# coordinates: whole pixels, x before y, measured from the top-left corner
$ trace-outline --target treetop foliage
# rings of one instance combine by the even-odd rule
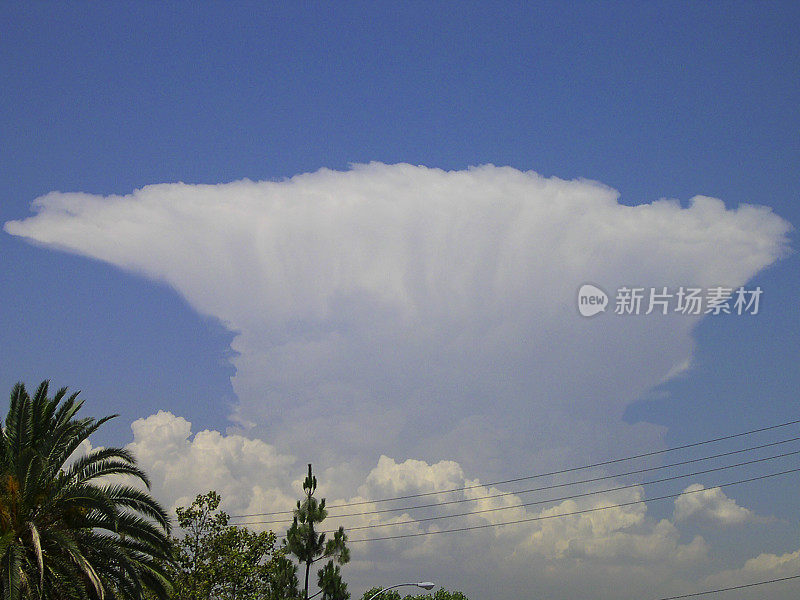
[[[315,526],[323,522],[327,515],[324,498],[320,500],[314,497],[317,485],[316,477],[312,473],[312,466],[308,464],[308,474],[303,483],[305,496],[302,501],[298,500],[291,526],[287,532],[286,541],[286,548],[305,568],[304,588],[303,599],[308,600],[310,567],[317,561],[328,559],[328,563],[318,571],[318,584],[322,593],[322,600],[348,600],[350,596],[346,585],[342,579],[339,566],[349,562],[350,554],[346,544],[347,537],[342,526],[335,532],[333,539],[326,540],[326,533],[317,533]]]
[[[23,383],[16,384],[11,393],[9,409],[0,437],[0,596],[4,600],[138,600],[146,593],[160,600],[168,598],[170,583],[166,570],[170,560],[169,518],[166,512],[148,492],[126,481],[132,479],[149,488],[149,481],[129,451],[119,448],[97,448],[75,459],[81,445],[112,416],[99,419],[77,417],[83,403],[77,392],[67,396],[67,388],[60,388],[52,398],[48,397],[50,383],[44,380],[31,398]]]
[[[229,524],[229,515],[219,509],[222,497],[213,490],[197,496],[190,506],[177,509],[178,523],[185,533],[181,539],[173,539],[175,600],[285,600],[297,597],[297,580],[294,566],[276,546],[276,535],[270,531],[256,533],[247,528]]]
[[[376,597],[375,600],[469,600],[464,594],[458,591],[449,591],[443,588],[439,588],[435,593],[428,593],[416,595],[403,595],[396,589],[383,592]],[[373,587],[364,593],[361,600],[368,600],[383,588],[377,587]]]

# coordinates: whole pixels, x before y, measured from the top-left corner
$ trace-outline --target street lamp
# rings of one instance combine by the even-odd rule
[[[414,583],[404,583],[398,584],[380,589],[368,598],[365,600],[372,600],[382,593],[389,590],[400,587],[405,586],[414,586],[428,590],[432,589],[436,585],[432,582],[418,582]]]

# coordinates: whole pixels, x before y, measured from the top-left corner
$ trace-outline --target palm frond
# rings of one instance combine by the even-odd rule
[[[43,586],[44,572],[44,562],[41,544],[41,541],[37,527],[34,522],[29,522],[28,527],[31,537],[34,554],[36,558],[39,572],[39,586]]]
[[[103,482],[105,476],[129,476],[149,487],[149,480],[130,451],[119,448],[99,448],[73,460],[74,451],[113,416],[99,419],[77,417],[84,402],[62,387],[49,399],[49,382],[43,381],[31,398],[22,382],[13,387],[4,427],[0,431],[0,600],[141,600],[146,590],[165,600],[171,584],[165,566],[171,562],[168,514],[147,491],[135,486]]]

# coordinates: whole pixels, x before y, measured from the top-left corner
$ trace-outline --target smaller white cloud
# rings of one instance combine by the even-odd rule
[[[647,516],[647,508],[644,502],[645,496],[643,488],[634,488],[594,498],[590,497],[564,501],[557,505],[541,511],[534,516],[544,519],[535,523],[535,530],[529,538],[526,545],[529,552],[540,554],[549,559],[591,561],[603,564],[664,564],[683,565],[690,561],[699,561],[706,558],[709,549],[702,537],[697,536],[688,544],[679,544],[679,532],[673,523],[665,519],[656,522]],[[557,515],[565,515],[560,518],[552,518]]]
[[[768,573],[777,577],[788,575],[794,575],[800,572],[800,550],[785,554],[761,554],[747,561],[741,571],[745,571],[751,573]]]
[[[794,552],[779,555],[768,553],[763,553],[756,557],[748,560],[743,567],[742,571],[765,573],[771,573],[777,576],[790,575],[800,573],[800,549]]]
[[[706,489],[700,484],[693,484],[684,489],[684,495],[678,497],[675,501],[674,517],[676,521],[683,521],[693,518],[702,519],[721,525],[734,525],[761,520],[757,515],[747,508],[738,505],[734,499],[727,497],[719,487]]]
[[[197,494],[213,489],[221,493],[224,508],[232,514],[274,511],[274,506],[291,506],[295,499],[288,486],[296,474],[289,468],[297,462],[294,457],[280,453],[272,446],[260,440],[253,440],[240,435],[224,435],[217,431],[205,430],[192,435],[190,422],[169,412],[160,411],[156,414],[136,421],[131,425],[135,440],[127,447],[133,451],[141,467],[150,475],[155,495],[172,507],[189,505]]]
[[[409,459],[400,463],[389,457],[382,455],[379,459],[377,466],[371,471],[366,480],[366,487],[361,489],[362,493],[367,492],[373,497],[382,497],[393,496],[411,493],[423,493],[451,489],[464,486],[464,474],[459,464],[453,461],[441,461],[431,465],[419,460]]]
[[[709,589],[746,585],[757,582],[794,576],[800,573],[800,548],[796,551],[780,555],[769,553],[763,553],[746,561],[744,565],[738,569],[724,571],[711,575],[705,579],[704,585]],[[784,593],[788,590],[781,588],[770,589],[766,586],[762,588],[756,588],[764,591],[762,598],[768,597],[765,592]],[[794,595],[786,597],[797,598]]]
[[[527,500],[516,494],[503,494],[503,490],[481,485],[479,480],[465,477],[462,467],[454,461],[443,461],[433,464],[411,459],[400,462],[383,455],[358,491],[365,499],[457,489],[449,494],[426,496],[423,503],[435,505],[422,512],[412,511],[362,517],[358,524],[381,525],[401,521],[408,522],[404,526],[370,530],[369,536],[430,532],[457,527],[479,527],[469,533],[463,532],[460,537],[428,536],[417,538],[412,546],[403,544],[405,558],[417,562],[427,557],[440,563],[443,555],[462,562],[471,560],[468,546],[478,543],[491,554],[498,567],[506,562],[529,564],[531,560],[544,560],[570,564],[574,561],[589,561],[596,564],[615,565],[627,563],[684,565],[704,560],[710,550],[702,537],[697,536],[687,544],[680,544],[680,535],[674,524],[667,520],[655,521],[647,516],[644,489],[637,488],[604,495],[563,501],[553,506],[532,510],[524,505]],[[431,515],[447,516],[470,511],[470,515],[434,521],[414,520]],[[517,520],[517,525],[492,527]],[[366,510],[382,507],[371,503]],[[463,537],[472,540],[465,545]]]

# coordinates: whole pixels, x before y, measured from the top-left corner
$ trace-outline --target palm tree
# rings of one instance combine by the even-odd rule
[[[170,555],[170,525],[167,513],[140,483],[149,488],[149,481],[129,451],[119,448],[97,448],[73,460],[73,455],[93,432],[114,416],[99,419],[75,417],[83,403],[76,392],[67,397],[67,388],[60,388],[52,398],[48,398],[48,384],[45,380],[31,398],[22,383],[15,385],[11,393],[9,410],[0,438],[0,600],[118,600],[141,599],[146,593],[157,599],[167,598],[171,586],[163,568]]]

